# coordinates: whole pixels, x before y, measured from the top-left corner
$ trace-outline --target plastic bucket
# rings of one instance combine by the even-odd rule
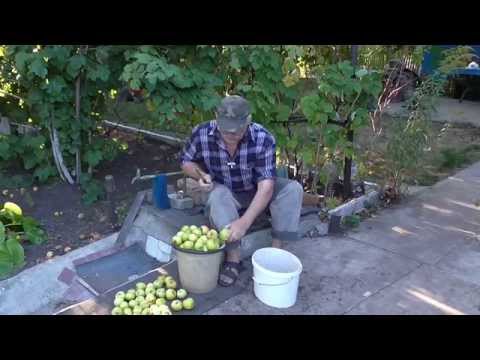
[[[287,251],[275,248],[263,248],[256,251],[252,256],[254,288],[254,294],[260,301],[269,306],[277,308],[287,308],[292,306],[296,303],[299,282],[299,278],[303,268],[299,259],[294,255]]]
[[[188,291],[195,294],[202,294],[210,292],[216,288],[218,280],[220,268],[223,258],[223,247],[213,252],[201,253],[175,247],[176,253],[179,277],[182,287]]]

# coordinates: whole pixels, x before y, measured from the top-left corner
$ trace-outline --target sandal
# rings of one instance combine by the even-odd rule
[[[220,286],[226,287],[233,286],[235,283],[240,273],[242,265],[239,263],[228,261],[226,261],[223,265],[222,269],[220,273],[218,282]],[[224,280],[226,277],[227,281]]]

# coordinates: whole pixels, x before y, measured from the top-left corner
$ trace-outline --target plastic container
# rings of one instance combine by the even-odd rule
[[[252,256],[254,288],[254,294],[260,301],[269,306],[277,308],[287,308],[292,306],[296,303],[300,275],[303,269],[301,262],[296,256],[285,250],[274,248],[263,248],[256,251]]]
[[[167,186],[168,184],[167,175],[160,175],[155,177],[153,183],[153,201],[155,206],[160,209],[170,209],[170,200],[168,196]]]
[[[210,252],[197,252],[190,250],[182,249],[175,247],[177,260],[179,277],[182,287],[188,291],[195,294],[201,294],[208,293],[214,290],[217,286],[221,262],[222,264],[224,245],[220,249]]]

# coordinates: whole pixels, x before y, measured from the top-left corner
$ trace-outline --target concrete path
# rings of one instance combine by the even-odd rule
[[[480,127],[480,101],[469,101],[465,100],[461,103],[456,99],[442,97],[438,99],[436,111],[433,115],[432,120],[436,122],[470,125],[476,127]],[[399,116],[406,113],[404,106],[404,103],[392,103],[385,110],[388,115]]]
[[[362,223],[359,228],[342,237],[326,237],[314,239],[305,239],[300,242],[288,245],[287,249],[299,257],[305,267],[301,277],[297,304],[290,309],[280,310],[269,308],[254,297],[252,289],[232,299],[213,310],[208,314],[458,314],[480,314],[480,208],[476,204],[480,197],[480,162],[471,167],[435,185],[429,190],[420,192],[406,204],[382,211],[378,216]]]

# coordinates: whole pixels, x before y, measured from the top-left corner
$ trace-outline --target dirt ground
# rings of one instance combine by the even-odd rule
[[[81,192],[78,187],[61,182],[56,182],[45,185],[35,185],[39,189],[34,192],[34,186],[25,187],[22,195],[20,188],[10,189],[5,197],[0,191],[0,203],[7,201],[12,201],[20,205],[26,215],[31,216],[39,221],[48,234],[48,241],[41,245],[32,245],[24,244],[26,260],[25,269],[48,259],[47,253],[52,252],[54,257],[96,241],[118,230],[110,217],[110,203],[104,200],[88,206],[83,203]],[[151,187],[151,181],[144,181],[131,184],[137,168],[141,169],[142,174],[175,171],[179,170],[177,159],[178,149],[165,144],[139,138],[133,135],[116,133],[111,136],[122,137],[128,144],[128,150],[120,154],[114,161],[104,164],[98,172],[94,174],[95,179],[103,180],[106,175],[113,175],[115,181],[116,189],[113,199],[120,224],[126,215],[130,205],[137,192]],[[3,176],[17,176],[23,174],[20,169],[3,170]],[[55,216],[55,212],[64,213],[59,216]],[[169,180],[172,184],[175,179]]]
[[[409,185],[429,186],[445,178],[477,161],[480,161],[480,128],[464,123],[449,123],[431,122],[431,146],[425,150],[424,157],[421,161],[416,173],[409,177],[408,181]],[[381,123],[382,131],[380,136],[373,137],[371,127],[362,128],[356,139],[356,144],[360,149],[359,154],[364,155],[366,150],[383,148],[392,134],[392,124],[399,119],[388,116],[384,116]],[[378,180],[374,172],[369,180],[375,181]],[[453,153],[453,157],[447,157]]]

